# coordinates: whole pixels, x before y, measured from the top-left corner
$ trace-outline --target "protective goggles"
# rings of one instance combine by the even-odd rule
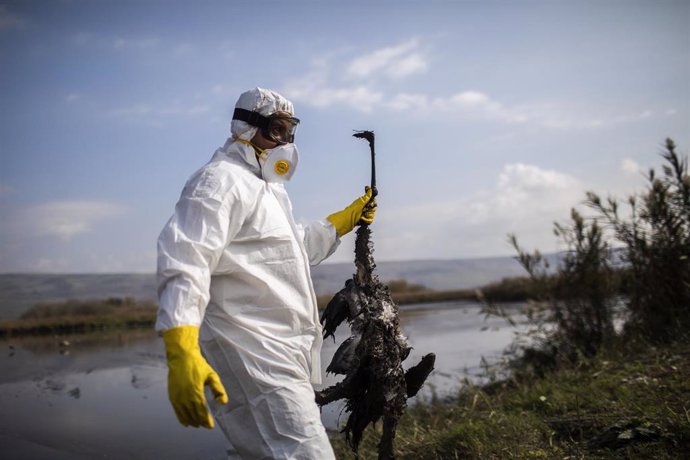
[[[281,145],[294,142],[294,138],[297,126],[300,122],[299,118],[278,114],[273,114],[267,117],[255,112],[240,108],[236,108],[233,115],[233,119],[240,120],[260,129],[263,136]]]

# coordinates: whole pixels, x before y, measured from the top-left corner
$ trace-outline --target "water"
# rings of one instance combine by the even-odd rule
[[[0,441],[2,458],[43,458],[60,459],[113,458],[224,459],[225,440],[219,429],[212,430],[185,428],[179,425],[168,402],[166,385],[167,371],[162,340],[148,329],[102,335],[16,339],[0,342]],[[406,367],[416,364],[425,353],[436,352],[436,368],[418,398],[428,398],[433,392],[442,397],[454,394],[464,376],[478,375],[481,358],[496,359],[513,338],[514,330],[497,318],[484,322],[477,304],[451,302],[407,306],[401,317],[402,326],[414,349],[405,363]],[[334,342],[328,339],[321,353],[325,369],[337,347],[349,333],[342,325]],[[331,404],[323,409],[322,419],[329,430],[338,427],[341,405]],[[340,380],[342,376],[325,375],[323,385],[330,385]]]

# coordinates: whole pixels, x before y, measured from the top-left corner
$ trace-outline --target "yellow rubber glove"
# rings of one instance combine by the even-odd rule
[[[374,198],[372,201],[372,191],[370,187],[366,186],[364,195],[358,198],[350,205],[344,209],[328,216],[327,220],[332,223],[336,230],[338,238],[350,232],[357,225],[361,223],[371,224],[373,222],[376,210],[376,202]]]
[[[169,397],[179,422],[185,426],[213,428],[214,424],[213,419],[209,412],[204,391],[204,386],[209,385],[217,402],[227,405],[228,397],[218,375],[201,355],[198,341],[199,333],[199,328],[195,326],[180,326],[164,331],[162,335],[165,343],[169,370],[168,377],[168,391]]]

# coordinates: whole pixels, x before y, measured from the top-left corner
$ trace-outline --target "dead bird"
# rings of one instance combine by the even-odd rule
[[[381,283],[374,271],[373,246],[370,227],[364,223],[358,228],[355,246],[355,258],[356,272],[352,279],[347,280],[344,287],[328,304],[321,317],[325,338],[333,335],[337,327],[345,320],[349,323],[352,335],[340,345],[327,369],[328,372],[345,375],[342,381],[315,394],[317,404],[321,406],[340,399],[346,399],[346,409],[349,413],[343,432],[349,445],[356,455],[365,427],[383,419],[383,433],[378,446],[379,459],[394,459],[393,446],[397,424],[406,407],[406,400],[417,393],[434,367],[435,356],[432,352],[423,357],[420,363],[405,372],[401,363],[408,357],[411,349],[400,328],[397,304],[393,301],[388,287]]]

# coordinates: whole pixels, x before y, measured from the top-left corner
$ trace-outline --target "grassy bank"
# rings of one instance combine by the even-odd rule
[[[405,459],[447,459],[464,458],[491,459],[613,459],[634,458],[677,459],[690,457],[690,346],[687,342],[659,348],[629,344],[603,352],[594,359],[547,374],[542,378],[517,378],[480,387],[468,385],[461,390],[456,402],[437,402],[413,405],[402,418],[396,437],[397,457]],[[369,429],[360,449],[360,458],[377,459],[376,448],[379,434]],[[334,434],[332,440],[338,459],[354,458],[340,434]]]
[[[0,321],[0,337],[35,335],[83,333],[98,330],[120,328],[153,327],[157,308],[155,302],[138,300],[131,298],[110,298],[108,299],[73,300],[37,304],[17,319]],[[408,283],[404,280],[394,280],[389,283],[395,301],[400,304],[405,304],[467,300],[477,300],[477,289],[437,291],[427,289],[423,286]],[[488,297],[496,301],[512,301],[526,298],[526,278],[513,278],[485,286],[481,290]],[[331,294],[317,297],[319,308],[324,308],[334,295]]]
[[[530,280],[526,277],[509,278],[474,289],[442,290],[432,290],[420,285],[410,284],[404,280],[393,280],[387,283],[390,289],[393,299],[400,305],[422,303],[429,303],[464,300],[469,301],[481,301],[487,299],[493,302],[506,302],[523,301],[529,298]],[[328,295],[318,296],[317,300],[320,308],[324,308],[334,295]]]
[[[90,332],[99,330],[144,327],[152,327],[155,321],[157,305],[150,301],[142,301],[130,298],[110,298],[98,300],[70,300],[62,302],[42,303],[36,305],[22,315],[19,319],[0,321],[0,337],[12,337],[28,335],[69,334]]]

